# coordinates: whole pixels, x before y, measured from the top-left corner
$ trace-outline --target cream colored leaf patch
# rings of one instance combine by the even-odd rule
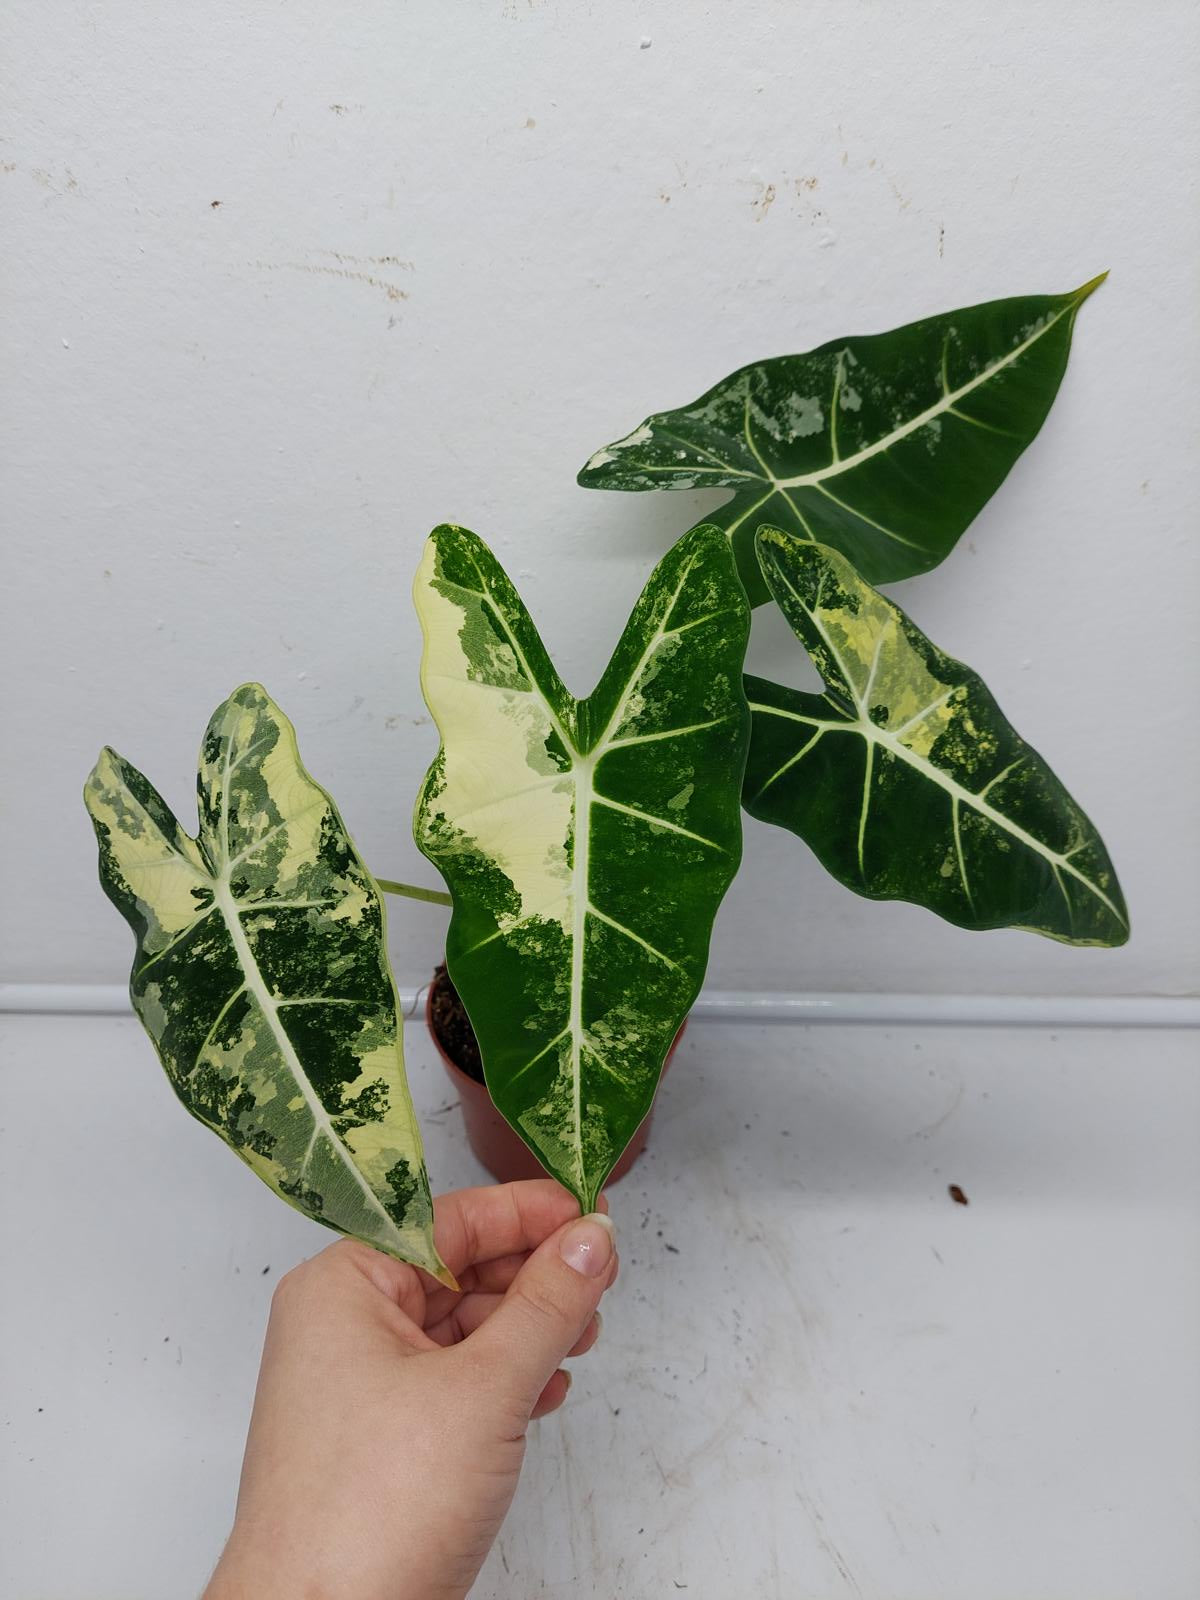
[[[304,771],[291,724],[259,685],[237,689],[212,717],[201,747],[198,788],[201,830],[189,838],[146,778],[109,748],[104,750],[84,789],[99,845],[101,886],[134,929],[136,950],[130,985],[131,998],[179,1098],[284,1199],[313,1218],[454,1283],[433,1247],[431,1203],[420,1138],[405,1077],[397,999],[386,955],[383,903],[328,794]]]
[[[1128,938],[1128,916],[1112,863],[1094,826],[1041,758],[1012,728],[978,675],[934,646],[897,607],[868,585],[840,553],[766,527],[757,536],[758,558],[774,599],[811,655],[827,686],[824,695],[802,693],[750,676],[745,681],[754,722],[743,800],[750,814],[798,833],[838,879],[865,896],[912,900],[967,928],[1021,927],[1072,944],[1119,945]]]
[[[702,981],[713,917],[740,859],[739,791],[749,729],[740,675],[748,631],[748,610],[724,534],[703,526],[686,535],[653,572],[596,691],[577,701],[560,681],[520,597],[486,546],[465,528],[441,527],[430,536],[414,591],[425,640],[421,683],[442,740],[416,807],[415,837],[451,887],[455,907],[447,944],[448,967],[479,1037],[488,1087],[498,1107],[553,1174],[588,1208],[650,1105],[667,1050]]]

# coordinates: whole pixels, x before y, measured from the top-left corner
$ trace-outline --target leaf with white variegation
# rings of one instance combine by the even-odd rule
[[[765,522],[838,549],[873,583],[897,580],[930,569],[945,557],[1037,433],[1055,397],[1066,366],[1076,312],[1103,277],[1067,295],[1008,298],[938,315],[877,335],[836,339],[807,353],[764,360],[740,369],[688,405],[648,417],[635,431],[594,454],[577,478],[584,487],[620,490],[732,488],[733,498],[705,519],[727,530],[752,605],[768,598],[753,552],[754,531]]]
[[[1022,927],[1071,944],[1118,946],[1128,938],[1127,912],[1112,864],[1095,828],[1036,751],[1020,739],[977,674],[935,647],[898,608],[864,582],[842,555],[779,530],[761,529],[757,538],[758,556],[771,593],[826,680],[826,694],[801,693],[749,675],[745,681],[754,721],[743,801],[750,814],[799,834],[838,880],[870,898],[911,900],[966,928]]]
[[[468,530],[441,526],[430,537],[414,591],[425,638],[421,684],[443,741],[418,801],[414,837],[448,882],[455,904],[447,944],[447,965],[478,1036],[489,1091],[499,1109],[548,1169],[588,1209],[651,1103],[666,1053],[703,980],[713,917],[741,859],[740,790],[749,726],[740,677],[750,617],[724,534],[703,525],[686,534],[653,572],[595,692],[576,701],[562,685],[520,597],[486,546]]]
[[[386,954],[384,905],[330,798],[301,765],[293,727],[263,689],[253,683],[240,688],[216,710],[202,742],[198,784],[200,832],[188,837],[148,780],[111,749],[104,749],[84,791],[99,843],[102,887],[133,928],[137,943],[129,993],[176,1093],[189,1111],[220,1136],[277,1193],[315,1220],[423,1268],[453,1286],[432,1240],[432,1208],[420,1137],[405,1077],[398,1001]]]

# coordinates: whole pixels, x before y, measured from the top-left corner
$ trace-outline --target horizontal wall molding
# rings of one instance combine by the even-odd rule
[[[1200,997],[1142,996],[1073,997],[1055,996],[840,993],[783,993],[709,989],[702,992],[691,1014],[698,1021],[762,1024],[1077,1028],[1200,1028]],[[41,984],[0,984],[0,1012],[57,1015],[129,1015],[131,1010],[127,989],[120,985]],[[425,985],[401,987],[400,997],[405,1016],[414,1014],[424,999]]]

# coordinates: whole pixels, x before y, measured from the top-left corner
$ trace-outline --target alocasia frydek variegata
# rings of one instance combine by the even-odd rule
[[[688,405],[650,416],[631,433],[595,453],[577,476],[584,487],[614,490],[729,488],[729,501],[705,519],[726,529],[753,605],[769,597],[753,548],[756,529],[767,524],[825,544],[847,556],[869,583],[893,581],[927,571],[944,558],[1038,432],[1062,381],[1078,307],[1103,281],[1103,274],[1070,294],[999,300],[927,318],[886,333],[833,340],[805,354],[767,359],[741,368]]]
[[[630,434],[595,453],[578,475],[584,487],[627,490],[727,488],[733,495],[705,520],[726,530],[752,604],[774,599],[826,679],[825,695],[804,695],[757,677],[746,680],[753,730],[744,791],[745,809],[804,838],[835,877],[865,896],[911,900],[966,928],[1020,927],[1071,944],[1118,945],[1128,939],[1128,916],[1112,864],[1095,829],[1040,756],[1021,741],[976,673],[938,651],[872,584],[912,576],[941,561],[1040,429],[1065,371],[1076,313],[1104,276],[1067,295],[1009,298],[943,314],[882,334],[833,340],[806,354],[769,359],[741,368],[689,405],[652,415]]]
[[[725,534],[702,525],[683,537],[653,572],[595,691],[578,701],[564,688],[516,591],[482,541],[462,528],[439,527],[429,539],[414,594],[425,637],[421,684],[443,740],[418,801],[415,837],[451,888],[454,910],[446,948],[449,971],[474,1023],[493,1101],[586,1211],[651,1103],[665,1054],[702,984],[713,917],[741,859],[739,794],[750,721],[740,680],[750,616]]]
[[[745,807],[753,816],[797,831],[836,878],[865,896],[914,900],[964,928],[1022,927],[1071,944],[1118,945],[1127,936],[1127,914],[1111,862],[1094,827],[1044,762],[1013,730],[977,674],[937,649],[898,608],[865,583],[844,555],[781,531],[764,528],[757,535],[758,558],[772,595],[817,665],[827,686],[823,694],[800,693],[748,675],[745,681],[755,726],[745,779]]]
[[[874,585],[925,571],[943,559],[1037,433],[1064,374],[1076,313],[1099,278],[1071,294],[997,301],[741,368],[691,404],[655,415],[589,460],[578,481],[602,489],[726,487],[731,499],[678,541],[651,575],[595,691],[578,700],[563,686],[514,587],[480,538],[449,525],[430,535],[414,592],[425,639],[421,681],[442,740],[415,807],[414,834],[451,889],[448,897],[370,877],[328,796],[301,767],[290,723],[257,685],[241,687],[215,712],[200,754],[200,833],[186,836],[144,776],[107,750],[86,785],[106,889],[137,935],[130,994],[180,1098],[293,1206],[449,1281],[432,1243],[429,1189],[405,1079],[380,890],[453,902],[447,963],[472,1019],[493,1100],[550,1171],[588,1208],[652,1100],[666,1052],[702,981],[714,915],[740,861],[740,807],[801,837],[840,881],[865,896],[911,900],[966,928],[1021,927],[1071,944],[1120,945],[1129,931],[1114,868],[1095,829],[1040,756],[1019,738],[976,673],[938,650]],[[825,692],[806,695],[742,673],[751,606],[774,599],[822,674]]]
[[[421,1144],[403,1067],[401,1019],[386,953],[382,896],[357,854],[332,800],[302,767],[292,726],[259,685],[237,689],[214,713],[201,745],[198,786],[200,828],[195,839],[186,834],[147,779],[112,750],[104,749],[84,791],[99,843],[101,885],[136,933],[130,995],[176,1093],[190,1112],[217,1133],[282,1197],[317,1220],[416,1264],[453,1284],[433,1245],[431,1203]]]

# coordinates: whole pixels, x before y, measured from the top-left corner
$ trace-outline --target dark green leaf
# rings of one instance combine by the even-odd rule
[[[828,688],[824,695],[803,693],[748,676],[745,683],[754,719],[743,801],[750,814],[791,830],[805,840],[835,877],[864,896],[913,901],[966,928],[1022,927],[1072,944],[1120,945],[1129,937],[1125,906],[1111,861],[1092,824],[1041,758],[1011,727],[977,673],[937,649],[899,609],[865,583],[842,555],[778,530],[762,529],[757,539],[759,558],[772,595],[812,656]]]
[[[837,339],[806,354],[774,358],[742,368],[687,406],[651,416],[630,434],[596,453],[578,476],[584,487],[625,490],[731,488],[736,492],[709,520],[732,537],[740,574],[754,605],[767,598],[752,548],[755,529],[765,522],[842,551],[868,580],[879,584],[929,570],[946,556],[1041,427],[1065,371],[1076,310],[1103,279],[1099,277],[1071,294],[1003,299],[921,320],[884,334]]]

